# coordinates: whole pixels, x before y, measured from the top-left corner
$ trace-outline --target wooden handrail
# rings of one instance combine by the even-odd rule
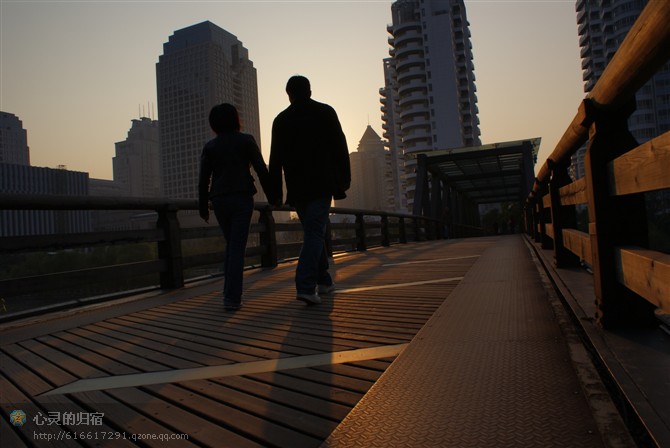
[[[219,229],[212,227],[181,228],[178,215],[181,210],[194,211],[199,208],[196,200],[173,200],[162,198],[111,197],[0,194],[0,210],[48,210],[71,211],[106,210],[132,210],[154,216],[157,226],[152,229],[9,237],[0,237],[0,254],[5,254],[139,243],[157,243],[158,259],[152,260],[25,277],[0,280],[0,297],[44,291],[44,288],[56,290],[60,288],[77,287],[98,283],[103,279],[132,277],[150,274],[160,274],[160,288],[173,289],[183,286],[185,269],[217,263],[224,257],[220,251],[193,255],[182,254],[182,241],[221,235]],[[330,227],[355,231],[355,238],[348,237],[332,239],[328,232],[330,249],[335,245],[341,250],[365,250],[372,245],[390,245],[392,240],[402,244],[407,242],[405,219],[414,222],[414,240],[432,239],[439,220],[399,213],[332,207],[331,214],[356,215],[356,223],[337,223]],[[299,223],[274,223],[272,213],[294,211],[289,206],[273,207],[265,203],[255,203],[255,209],[260,212],[259,222],[251,225],[251,232],[259,235],[259,245],[247,248],[247,257],[260,256],[260,264],[265,267],[275,266],[279,258],[294,257],[301,243],[277,243],[277,232],[299,231]],[[22,313],[11,316],[0,316],[0,320],[18,318]],[[398,230],[398,234],[390,235],[391,229]],[[398,222],[389,223],[389,217]]]
[[[649,1],[587,98],[602,107],[618,107],[629,101],[635,94],[670,58],[670,1]],[[552,152],[538,172],[533,191],[537,193],[542,183],[548,182],[550,174],[550,164],[568,164],[570,157],[587,141],[589,121],[582,103],[577,113]]]
[[[527,201],[526,220],[527,230],[544,249],[553,248],[557,268],[568,267],[580,262],[590,265],[593,276],[595,298],[597,306],[596,321],[606,329],[632,325],[649,326],[654,325],[653,311],[655,307],[670,313],[668,294],[670,290],[670,256],[649,247],[654,245],[649,236],[644,193],[670,190],[670,131],[639,145],[629,130],[627,122],[633,110],[635,95],[670,58],[670,1],[650,1],[639,16],[591,92],[579,106],[578,111],[555,148],[540,169]],[[584,177],[573,182],[567,174],[571,156],[589,139],[589,144],[584,159]],[[577,207],[584,204],[588,213],[588,232],[578,231]]]

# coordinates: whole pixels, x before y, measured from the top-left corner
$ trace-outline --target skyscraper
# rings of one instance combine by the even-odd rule
[[[113,160],[113,167],[114,181],[120,185],[126,195],[136,197],[160,197],[160,169],[159,130],[158,121],[144,117],[140,119],[134,119],[125,141],[115,143],[115,156]]]
[[[392,23],[387,29],[392,37],[388,39],[391,46],[387,70],[393,77],[386,81],[384,108],[386,131],[400,133],[388,138],[401,146],[406,172],[408,208],[412,208],[415,185],[415,153],[467,146],[477,146],[481,144],[480,137],[474,70],[469,27],[463,0],[398,0],[392,4]]]
[[[383,63],[385,86],[379,90],[382,115],[384,144],[389,152],[391,164],[391,177],[393,189],[395,211],[406,213],[408,210],[406,192],[406,178],[404,158],[400,136],[400,130],[399,115],[397,112],[397,96],[398,92],[394,67],[392,58],[385,58]]]
[[[88,187],[89,173],[70,171],[61,166],[57,169],[42,167],[33,167],[28,164],[0,163],[0,193],[11,194],[77,196],[85,196],[89,194]],[[87,232],[91,231],[90,213],[86,210],[0,210],[0,237],[22,236]]]
[[[165,46],[156,66],[157,82],[158,117],[160,125],[161,174],[163,194],[171,198],[197,198],[197,186],[200,155],[204,144],[214,136],[209,126],[208,119],[209,112],[214,105],[226,102],[233,104],[239,112],[243,132],[252,134],[260,146],[260,126],[256,70],[248,57],[248,51],[235,36],[210,22],[207,21],[175,31]]]
[[[23,127],[22,121],[16,115],[5,112],[0,112],[0,163],[5,163],[21,165],[30,165],[29,150],[27,142],[27,132]]]
[[[592,90],[648,1],[644,0],[576,0],[577,21],[583,73],[584,90],[587,94]],[[670,130],[670,63],[666,63],[636,94],[636,110],[629,119],[629,129],[638,142],[642,143],[665,132]],[[583,177],[583,156],[586,149],[582,149],[573,158],[573,175],[577,178]]]
[[[347,199],[336,201],[336,206],[341,207],[383,211],[392,211],[396,209],[394,202],[391,162],[391,154],[384,148],[384,144],[378,134],[368,125],[360,141],[356,152],[350,153],[351,173],[351,188],[347,192]]]

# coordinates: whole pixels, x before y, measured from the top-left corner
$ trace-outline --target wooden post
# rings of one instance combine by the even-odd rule
[[[536,243],[540,243],[540,232],[539,230],[540,226],[538,214],[537,201],[537,195],[532,197],[532,199],[529,205],[530,209],[530,215],[531,231],[530,235]]]
[[[332,230],[330,218],[328,218],[326,226],[325,241],[326,250],[329,258],[333,256],[332,234]]]
[[[615,197],[610,195],[607,168],[608,162],[637,146],[637,142],[628,130],[627,120],[636,107],[633,100],[617,110],[603,110],[587,99],[583,104],[587,120],[592,123],[590,130],[590,142],[584,158],[585,174],[588,201],[589,231],[593,264],[594,290],[597,304],[596,319],[598,324],[604,328],[609,329],[652,326],[656,324],[653,312],[654,306],[618,282],[615,258],[615,247],[625,245],[648,246],[646,214],[643,194],[637,194]]]
[[[407,240],[406,227],[405,220],[402,216],[399,219],[399,242],[403,244],[407,244]]]
[[[278,262],[278,258],[275,222],[270,207],[268,206],[258,210],[260,211],[259,222],[264,225],[264,231],[260,233],[259,237],[261,246],[264,246],[266,249],[265,253],[261,255],[261,266],[269,268],[276,267]]]
[[[568,173],[568,164],[557,164],[548,158],[549,167],[551,171],[551,178],[549,184],[549,192],[551,200],[551,219],[553,227],[554,236],[553,240],[554,246],[554,252],[555,266],[559,268],[578,265],[580,260],[564,246],[563,233],[563,228],[576,228],[576,213],[574,205],[566,206],[562,206],[559,189],[564,186],[570,184],[571,180]]]
[[[176,289],[184,286],[184,277],[182,259],[180,228],[177,216],[178,208],[173,204],[169,204],[157,210],[158,214],[157,228],[163,230],[165,238],[158,242],[158,258],[166,262],[166,270],[160,272],[160,285],[162,289]]]
[[[532,203],[528,197],[524,206],[524,232],[530,237],[534,236],[533,235],[532,229],[533,223],[532,221],[533,215],[532,211],[533,209]]]
[[[359,213],[355,215],[356,217],[356,229],[357,247],[357,251],[367,251],[366,236],[364,215]]]
[[[441,180],[436,173],[433,173],[431,180],[431,217],[438,220],[440,219],[443,211],[442,190],[442,184]],[[431,233],[429,239],[440,239],[440,233],[439,224],[434,221],[430,223]]]
[[[541,217],[541,201],[542,201],[541,197],[536,197],[533,209],[534,238],[536,243],[542,243],[543,223]]]
[[[547,193],[548,189],[546,185],[542,185],[538,192],[538,198],[537,202],[538,206],[538,213],[540,232],[539,237],[542,249],[553,249],[553,242],[547,232],[547,225],[551,219],[551,211],[544,206],[544,197]]]
[[[381,232],[382,236],[381,245],[386,247],[390,246],[389,224],[388,215],[384,214],[382,215],[381,216]]]
[[[412,215],[423,215],[425,210],[430,206],[424,202],[429,196],[428,188],[427,157],[424,153],[417,156],[417,160],[414,195]]]
[[[414,241],[417,242],[424,241],[424,237],[422,235],[420,222],[419,219],[421,218],[414,217],[413,219],[412,217],[414,232]]]

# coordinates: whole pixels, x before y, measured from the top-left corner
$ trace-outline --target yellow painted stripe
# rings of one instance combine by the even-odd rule
[[[470,256],[455,257],[447,258],[434,259],[426,260],[412,261],[396,263],[383,264],[382,267],[395,266],[413,264],[428,263],[432,263],[446,261],[465,259],[472,258],[476,258],[481,255],[472,255]]]
[[[69,384],[42,394],[44,396],[142,386],[243,375],[336,364],[397,356],[408,344],[398,344],[396,345],[382,346],[337,352],[243,363],[155,372],[86,379],[79,380]]]
[[[396,288],[410,286],[415,286],[428,284],[448,282],[455,281],[459,281],[463,279],[463,277],[453,277],[455,278],[450,278],[431,280],[414,282],[394,284],[390,284],[377,286],[364,287],[344,289],[337,289],[333,292],[338,294],[340,293],[359,292],[363,291]]]

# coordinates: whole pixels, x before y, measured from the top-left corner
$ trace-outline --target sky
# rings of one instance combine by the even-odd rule
[[[54,168],[63,164],[70,170],[88,172],[92,178],[111,179],[115,143],[125,140],[133,119],[153,114],[157,118],[155,65],[173,31],[207,20],[235,35],[247,49],[257,71],[258,81],[262,152],[268,161],[272,119],[289,104],[284,88],[288,78],[298,73],[310,78],[314,99],[333,105],[340,118],[351,152],[355,151],[368,124],[382,136],[379,89],[384,85],[382,60],[389,55],[387,25],[391,23],[391,0],[225,1],[151,0],[0,0],[0,110],[17,115],[27,131],[31,165]],[[472,41],[482,144],[542,137],[536,172],[559,141],[585,95],[582,84],[574,0],[465,0]]]

